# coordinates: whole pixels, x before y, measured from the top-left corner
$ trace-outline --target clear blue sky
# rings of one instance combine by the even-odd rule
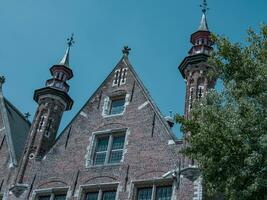
[[[132,49],[130,57],[131,62],[163,113],[168,114],[169,110],[179,113],[183,113],[184,105],[184,94],[185,84],[177,69],[178,65],[186,55],[190,47],[189,37],[198,27],[201,16],[201,11],[199,7],[201,0],[41,0],[0,0],[0,31],[1,40],[0,51],[0,74],[6,76],[6,82],[4,86],[4,95],[23,112],[30,112],[33,117],[37,105],[32,99],[33,91],[44,86],[45,80],[50,77],[49,68],[54,64],[58,63],[64,53],[66,46],[66,38],[74,31],[76,43],[71,53],[71,63],[75,76],[69,83],[71,87],[70,94],[76,103],[71,111],[64,114],[61,129],[70,121],[112,69],[121,57],[121,48],[127,43]],[[208,0],[209,7],[208,18],[209,27],[212,32],[225,35],[235,42],[245,40],[245,32],[248,27],[258,28],[261,23],[266,22],[267,16],[267,0]]]

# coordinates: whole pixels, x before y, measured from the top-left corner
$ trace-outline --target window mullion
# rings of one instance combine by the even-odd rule
[[[107,147],[107,152],[105,160],[105,164],[107,164],[108,163],[111,152],[113,140],[113,136],[112,133],[109,137],[108,148]]]
[[[156,187],[154,183],[153,185],[152,192],[152,196],[151,200],[156,200]]]
[[[50,199],[50,200],[54,200],[55,199],[55,195],[56,194],[52,193]]]
[[[98,200],[102,200],[103,194],[102,188],[101,190],[100,188],[98,195]]]

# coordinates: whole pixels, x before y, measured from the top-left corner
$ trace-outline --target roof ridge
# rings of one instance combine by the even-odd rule
[[[128,57],[126,57],[126,62],[130,68],[133,73],[134,77],[135,77],[139,84],[142,88],[146,97],[151,103],[151,105],[155,112],[158,116],[163,124],[165,128],[174,141],[178,141],[179,140],[173,132],[169,126],[164,118],[162,113],[154,100],[150,94],[148,90],[145,86],[142,81],[139,77],[137,73],[129,61]]]
[[[14,105],[6,98],[4,97],[5,104],[6,102],[20,117],[26,122],[30,125],[31,125],[31,122],[25,118],[24,114]]]

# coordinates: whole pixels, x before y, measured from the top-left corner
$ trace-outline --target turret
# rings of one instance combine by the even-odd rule
[[[212,47],[213,43],[211,39],[211,34],[209,30],[206,16],[207,6],[206,0],[204,0],[202,7],[202,16],[200,24],[198,30],[192,34],[190,39],[192,46],[188,53],[189,54],[182,62],[179,66],[179,70],[185,80],[186,84],[185,107],[185,118],[190,118],[190,112],[193,107],[194,101],[199,99],[204,96],[207,91],[211,88],[213,88],[215,84],[215,80],[209,80],[207,76],[208,72],[212,67],[208,65],[207,61],[213,49]]]
[[[52,77],[46,81],[45,87],[34,91],[34,100],[38,103],[38,107],[35,115],[33,127],[32,131],[38,136],[34,142],[34,149],[30,156],[39,158],[44,156],[54,143],[56,138],[57,131],[59,127],[63,112],[72,109],[73,101],[68,94],[69,88],[67,81],[73,77],[73,73],[69,65],[69,60],[70,48],[73,43],[73,37],[71,37],[68,43],[68,47],[64,56],[61,61],[57,64],[52,66],[50,70]]]
[[[26,147],[20,169],[19,169],[13,193],[19,193],[15,191],[17,191],[19,187],[24,181],[25,171],[30,163],[42,159],[54,144],[56,140],[57,133],[61,120],[63,113],[71,109],[73,104],[73,100],[71,98],[68,93],[69,89],[67,82],[69,80],[73,77],[73,73],[70,67],[69,63],[70,49],[74,42],[72,37],[68,39],[68,46],[66,52],[63,57],[59,64],[53,65],[50,70],[52,77],[46,81],[45,87],[35,90],[33,99],[38,103],[38,107],[34,117]]]

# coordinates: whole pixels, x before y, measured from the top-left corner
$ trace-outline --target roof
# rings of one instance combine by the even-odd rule
[[[25,143],[30,129],[31,124],[19,110],[3,96],[1,84],[0,87],[0,113],[2,116],[4,129],[4,133],[6,136],[10,155],[11,161],[13,165],[17,165],[18,164],[24,150]]]
[[[198,31],[209,31],[206,17],[206,14],[203,12],[201,20],[200,25],[198,29]]]
[[[96,94],[99,92],[109,79],[117,68],[118,66],[125,65],[130,69],[133,74],[134,77],[139,84],[141,88],[144,93],[144,95],[148,100],[150,102],[151,106],[155,113],[158,117],[160,121],[163,125],[166,131],[173,140],[177,143],[181,143],[181,140],[178,139],[171,129],[169,125],[165,119],[163,115],[150,95],[148,91],[141,80],[138,75],[135,71],[133,67],[130,63],[127,55],[125,53],[123,56],[114,68],[102,83],[91,96],[81,109],[78,112],[61,133],[60,133],[58,139],[57,137],[57,141],[59,140],[62,135],[66,130],[72,123],[79,114],[84,108],[92,99],[95,95]]]

